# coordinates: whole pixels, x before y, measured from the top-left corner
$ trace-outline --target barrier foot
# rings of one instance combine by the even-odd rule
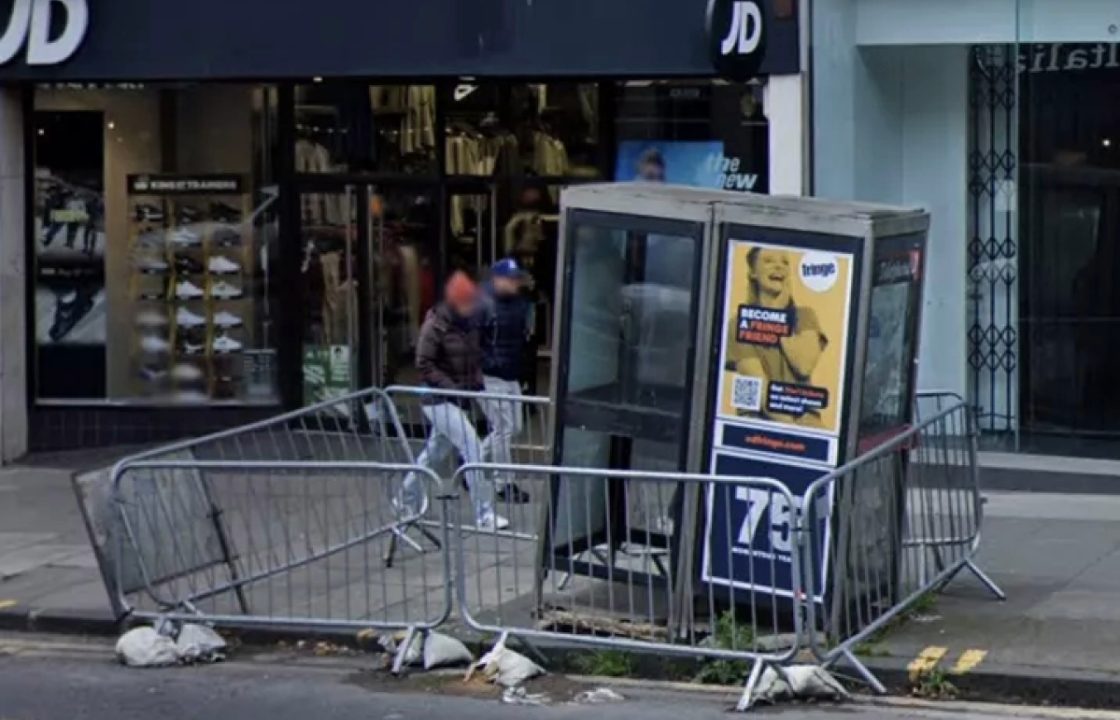
[[[756,659],[753,664],[744,690],[736,707],[736,711],[743,712],[750,710],[753,705],[755,700],[753,696],[759,682],[764,664],[762,660]]]
[[[394,676],[400,675],[403,669],[406,656],[418,632],[415,627],[409,627],[402,642],[398,647],[394,659],[391,671]]]
[[[876,694],[883,695],[889,694],[887,689],[869,669],[852,653],[850,649],[845,648],[840,651],[839,657],[842,657],[855,669],[858,674],[872,689]]]
[[[1000,601],[1007,600],[1006,595],[998,585],[970,559],[965,561],[965,565],[974,576]]]
[[[431,541],[437,550],[442,549],[442,543],[428,530],[414,523],[406,523],[393,526],[390,530],[392,535],[383,560],[386,567],[392,567],[400,543],[406,544],[416,552],[421,554],[425,553],[424,547],[407,535],[408,530],[415,529],[419,531],[423,537]]]

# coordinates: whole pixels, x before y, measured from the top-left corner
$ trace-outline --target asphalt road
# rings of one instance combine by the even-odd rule
[[[306,720],[316,718],[342,720],[604,720],[700,720],[728,718],[729,698],[717,695],[618,687],[625,700],[599,705],[560,703],[545,707],[512,706],[491,698],[468,697],[384,678],[365,670],[369,660],[352,658],[328,659],[283,656],[250,657],[212,666],[155,670],[132,670],[116,665],[111,656],[111,646],[103,642],[85,642],[24,635],[0,635],[0,720],[225,720]],[[934,720],[980,720],[1031,716],[1024,708],[1007,709],[884,707],[850,704],[836,707],[785,707],[763,709],[757,716],[802,720],[930,718]]]

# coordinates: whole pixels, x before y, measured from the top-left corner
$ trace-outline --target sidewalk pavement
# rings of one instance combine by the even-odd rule
[[[112,629],[112,619],[107,596],[71,484],[72,472],[104,467],[135,448],[119,448],[112,450],[72,452],[37,456],[22,465],[0,468],[0,627],[87,631]]]
[[[968,669],[968,678],[1018,679],[1022,683],[1085,681],[1107,684],[1120,698],[1120,496],[1011,493],[987,493],[985,536],[978,564],[1008,593],[1007,602],[998,602],[971,576],[964,572],[922,613],[865,647],[865,661],[878,671],[903,673],[919,654],[935,658],[946,671]],[[103,467],[114,459],[103,453],[37,459],[33,464],[0,469],[0,627],[112,632],[108,601],[71,487],[70,474],[76,469]]]
[[[968,674],[1000,679],[1002,684],[1037,685],[1042,696],[1054,692],[1041,689],[1047,683],[1110,685],[1112,698],[1120,695],[1120,496],[987,492],[983,541],[977,564],[999,584],[1008,597],[1007,602],[997,602],[971,574],[963,571],[934,602],[882,639],[863,647],[867,664],[882,671],[905,670],[921,655],[947,672],[962,671],[954,683],[968,683]]]

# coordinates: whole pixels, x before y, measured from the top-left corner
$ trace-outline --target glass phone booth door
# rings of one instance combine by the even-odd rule
[[[558,350],[555,464],[564,466],[656,471],[684,471],[687,462],[690,416],[693,388],[703,229],[701,224],[572,211],[567,217],[563,307]],[[668,550],[679,510],[680,488],[674,483],[627,483],[604,479],[578,480],[573,477],[555,483],[553,493],[554,516],[550,521],[551,567],[567,573],[618,576],[612,559],[605,564],[585,561],[587,551],[599,559],[611,557],[624,545],[641,544],[658,554]]]

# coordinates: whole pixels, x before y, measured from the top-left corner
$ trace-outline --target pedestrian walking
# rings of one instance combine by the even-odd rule
[[[425,386],[437,390],[462,391],[483,391],[482,357],[476,316],[480,308],[480,295],[477,285],[464,273],[456,271],[446,283],[443,301],[430,311],[421,328],[416,351],[416,367]],[[417,462],[427,466],[443,441],[454,447],[466,464],[482,462],[483,447],[471,416],[471,399],[434,394],[423,398],[422,410],[431,427],[431,435]],[[466,478],[478,528],[488,530],[501,530],[509,526],[508,520],[494,512],[494,483],[479,471],[468,471]],[[405,495],[410,509],[415,510],[419,507],[415,477],[410,475],[405,484]]]
[[[497,464],[512,464],[512,440],[521,432],[523,425],[523,404],[513,399],[522,395],[521,384],[524,377],[525,347],[528,341],[531,307],[523,292],[524,273],[515,259],[506,257],[493,265],[483,296],[479,322],[481,337],[483,382],[487,393],[507,397],[484,399],[481,404],[490,432],[483,444],[483,451]],[[529,495],[517,486],[510,473],[503,473],[496,477],[499,499],[512,503],[529,502]]]

